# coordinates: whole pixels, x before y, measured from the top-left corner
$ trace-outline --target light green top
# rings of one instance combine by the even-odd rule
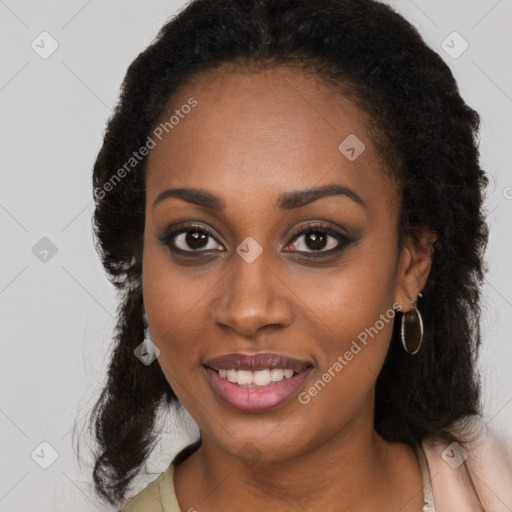
[[[120,512],[181,512],[175,495],[173,479],[174,467],[172,462],[165,472],[161,473],[159,477],[148,485],[125,505]]]

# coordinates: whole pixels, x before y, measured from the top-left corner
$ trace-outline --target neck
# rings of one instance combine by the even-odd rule
[[[422,496],[421,475],[416,457],[410,447],[397,443],[387,443],[374,431],[370,421],[363,424],[355,422],[307,452],[282,460],[248,459],[244,460],[223,451],[209,438],[203,434],[202,446],[178,467],[175,473],[175,488],[182,510],[259,510],[335,510],[342,506],[344,510],[401,510],[405,512],[422,510]]]

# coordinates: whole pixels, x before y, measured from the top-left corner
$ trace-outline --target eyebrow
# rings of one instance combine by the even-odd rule
[[[288,210],[303,207],[319,199],[332,196],[341,195],[349,198],[361,206],[365,207],[364,201],[350,188],[333,183],[319,187],[303,190],[288,192],[281,194],[276,201],[276,205],[283,210]],[[187,202],[218,211],[224,211],[226,207],[225,201],[221,198],[203,189],[191,188],[176,188],[165,190],[159,194],[153,203],[152,208],[154,208],[160,203],[170,198],[177,198]]]

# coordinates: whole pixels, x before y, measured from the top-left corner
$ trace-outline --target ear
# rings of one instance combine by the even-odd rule
[[[401,251],[398,264],[397,279],[397,283],[395,295],[395,302],[401,306],[400,310],[405,312],[411,310],[411,302],[416,301],[419,293],[423,290],[428,278],[432,264],[433,248],[432,244],[437,238],[433,232],[425,228],[420,230],[419,235],[416,239],[407,236]]]

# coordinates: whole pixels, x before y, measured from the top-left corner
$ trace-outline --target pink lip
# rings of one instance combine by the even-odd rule
[[[305,367],[296,375],[278,382],[273,382],[267,386],[263,387],[243,387],[230,382],[226,379],[221,377],[218,372],[210,368],[206,367],[207,378],[213,390],[222,401],[234,409],[244,412],[261,412],[278,407],[289,400],[300,388],[311,371],[311,367]],[[289,368],[289,366],[284,366],[284,368]]]
[[[230,369],[256,371],[258,370],[278,368],[283,369],[291,369],[299,373],[307,367],[312,366],[311,362],[304,360],[300,360],[274,353],[262,353],[249,355],[241,353],[230,353],[210,359],[204,363],[204,365],[215,370],[224,369]]]

